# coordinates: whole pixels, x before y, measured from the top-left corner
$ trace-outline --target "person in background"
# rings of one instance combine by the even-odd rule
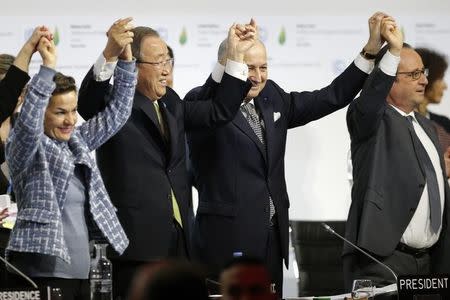
[[[55,44],[45,36],[41,37],[37,48],[44,63],[29,85],[23,106],[6,144],[6,157],[15,191],[18,206],[17,221],[11,233],[6,252],[9,261],[30,277],[40,286],[50,286],[61,289],[64,299],[90,299],[89,278],[90,265],[89,240],[93,234],[97,234],[108,241],[120,255],[127,248],[129,241],[116,215],[115,208],[110,201],[94,159],[90,156],[90,152],[102,145],[124,125],[130,115],[136,82],[136,66],[131,54],[130,44],[134,34],[130,31],[127,35],[114,76],[115,88],[105,109],[79,127],[75,127],[77,116],[77,92],[74,79],[55,71],[57,57]],[[11,273],[11,281],[17,280],[19,286],[22,279]]]
[[[427,48],[416,48],[417,53],[421,56],[425,68],[428,69],[428,83],[425,89],[425,94],[424,101],[418,105],[417,111],[432,121],[437,131],[442,150],[444,153],[450,149],[450,119],[445,116],[428,111],[429,104],[440,104],[442,100],[445,91],[448,87],[444,77],[448,66],[447,58],[442,54]]]
[[[173,49],[169,46],[167,44],[169,58],[172,60],[171,67],[169,74],[167,77],[167,86],[173,89],[174,73],[173,75],[175,63]]]
[[[172,299],[195,300],[209,300],[205,274],[199,266],[183,261],[169,260],[165,260],[153,264],[149,264],[141,268],[133,279],[128,300],[157,300]]]
[[[274,300],[278,298],[272,288],[271,277],[262,260],[255,258],[241,256],[233,259],[225,266],[220,275],[220,285],[222,297],[221,299],[226,300]]]
[[[29,38],[22,47],[16,57],[6,54],[0,54],[0,142],[0,164],[3,164],[5,160],[4,149],[4,145],[8,136],[11,125],[11,115],[17,111],[23,100],[23,93],[26,85],[30,78],[28,74],[28,70],[31,59],[33,55],[37,50],[37,45],[41,37],[45,36],[49,39],[52,39],[52,35],[48,28],[44,26],[37,26]],[[9,185],[6,168],[2,168],[5,172],[0,171],[0,194],[5,194]],[[6,215],[0,213],[0,219]]]

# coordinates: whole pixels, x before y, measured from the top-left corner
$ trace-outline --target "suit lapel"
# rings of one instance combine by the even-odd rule
[[[261,154],[264,158],[266,161],[266,154],[263,146],[261,142],[249,124],[247,120],[244,116],[241,110],[240,109],[233,120],[233,124],[237,127],[253,141],[259,150]]]

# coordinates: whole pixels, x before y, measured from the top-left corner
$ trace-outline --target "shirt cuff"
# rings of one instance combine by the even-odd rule
[[[396,76],[397,69],[401,58],[390,53],[388,50],[381,60],[379,64],[380,69],[386,74],[392,76]]]
[[[370,74],[372,71],[374,67],[374,60],[369,60],[365,58],[360,54],[358,54],[354,61],[355,65],[362,71],[368,74]]]
[[[117,61],[113,62],[106,62],[106,60],[102,53],[97,60],[94,65],[93,72],[95,81],[104,81],[108,80],[113,76],[115,68],[117,64]]]
[[[218,62],[217,62],[212,72],[211,76],[212,78],[215,82],[220,83],[223,76],[224,70],[225,72],[225,67]]]
[[[44,80],[48,82],[53,82],[53,79],[56,73],[56,72],[54,69],[47,67],[43,65],[41,65],[39,72],[39,77]]]
[[[243,81],[246,81],[248,77],[248,67],[246,64],[233,61],[227,58],[227,62],[225,68],[225,72],[230,75]]]

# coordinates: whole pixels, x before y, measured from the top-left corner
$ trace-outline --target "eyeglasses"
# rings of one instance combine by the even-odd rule
[[[174,62],[173,58],[171,58],[166,60],[158,62],[149,62],[138,60],[136,60],[136,63],[143,64],[148,64],[153,66],[158,69],[167,68],[171,69],[173,66]]]
[[[417,80],[422,76],[420,75],[424,74],[426,78],[429,74],[429,69],[425,68],[424,69],[420,69],[409,72],[397,72],[397,74],[404,74],[411,77],[413,80]]]

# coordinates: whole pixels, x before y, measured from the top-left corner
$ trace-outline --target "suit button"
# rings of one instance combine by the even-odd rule
[[[172,171],[173,170],[169,169],[166,171],[170,174]]]

